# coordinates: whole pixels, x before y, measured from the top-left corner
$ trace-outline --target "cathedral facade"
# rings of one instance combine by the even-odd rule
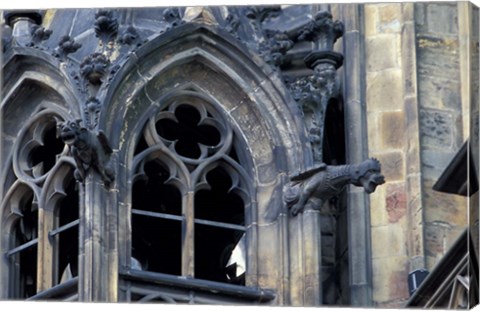
[[[0,299],[117,302],[139,302],[300,306],[357,306],[380,307],[427,306],[468,307],[478,302],[478,231],[479,9],[466,2],[419,3],[329,4],[261,6],[218,6],[83,9],[18,10],[4,11],[1,20],[2,51],[0,189]]]

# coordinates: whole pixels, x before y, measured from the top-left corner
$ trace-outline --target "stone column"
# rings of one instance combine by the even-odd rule
[[[419,118],[419,130],[420,142],[422,199],[425,258],[426,268],[431,271],[465,229],[468,223],[468,202],[466,197],[438,192],[432,189],[434,185],[466,140],[464,123],[470,121],[462,104],[462,86],[461,43],[461,33],[457,22],[445,23],[445,20],[460,21],[461,16],[456,3],[414,3],[415,13],[416,51]]]
[[[347,163],[358,163],[367,158],[368,154],[368,135],[366,127],[366,111],[364,77],[365,73],[364,62],[365,56],[362,31],[364,21],[362,4],[346,4],[343,8],[342,17],[345,27],[345,33],[343,37],[343,43],[345,60],[344,69],[344,94],[346,131]],[[372,306],[371,246],[369,200],[363,189],[356,188],[349,186],[347,200],[348,208],[349,271],[350,285],[350,302],[352,306]]]
[[[467,160],[472,164],[469,168],[469,176],[480,176],[479,165],[479,121],[480,117],[479,104],[479,71],[480,55],[478,51],[479,38],[480,27],[478,23],[479,17],[479,9],[467,2],[459,2],[457,5],[458,9],[459,39],[460,47],[459,51],[460,55],[461,98],[464,118],[463,128],[464,136],[469,138],[470,148],[468,153],[471,158]],[[479,191],[475,193],[469,193],[469,219],[470,233],[477,259],[479,255]]]
[[[89,172],[84,184],[79,184],[80,210],[80,214],[79,269],[79,301],[87,302],[116,301],[117,294],[118,264],[116,228],[117,226],[117,215],[115,199],[117,190],[113,187],[107,190],[104,186],[103,182],[98,174]]]
[[[323,150],[325,115],[327,107],[331,99],[337,95],[336,70],[342,65],[343,56],[339,53],[333,51],[333,46],[336,41],[343,33],[343,24],[339,21],[334,21],[329,10],[329,6],[321,5],[318,11],[299,33],[298,39],[312,42],[312,52],[307,55],[304,60],[307,67],[314,71],[311,76],[299,83],[302,95],[300,96],[299,103],[304,111],[306,128],[309,132],[314,164],[319,164],[323,162]],[[302,284],[295,287],[293,291],[302,291],[292,294],[292,302],[301,302],[303,306],[317,306],[325,303],[323,295],[322,270],[327,271],[322,260],[322,221],[330,225],[331,217],[322,214],[317,210],[305,210],[295,221],[292,227],[298,226],[300,241],[294,241],[291,246],[295,249],[300,246],[301,257],[300,261],[293,260],[293,264],[303,271],[302,276]]]
[[[406,3],[401,5],[401,16],[403,23],[401,34],[402,50],[402,66],[404,81],[403,91],[404,105],[404,124],[407,135],[406,139],[407,147],[405,152],[406,166],[406,201],[408,213],[409,233],[407,250],[409,258],[409,271],[425,268],[423,225],[422,192],[421,183],[421,159],[420,155],[419,118],[417,80],[417,73],[414,13],[414,3]]]

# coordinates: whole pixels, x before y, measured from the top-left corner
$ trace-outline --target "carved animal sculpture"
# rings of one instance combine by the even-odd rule
[[[306,209],[319,210],[326,201],[338,195],[349,183],[359,187],[363,187],[368,194],[374,192],[377,186],[385,182],[384,177],[381,173],[381,166],[378,160],[371,158],[359,164],[336,166],[329,166],[324,163],[318,166],[294,176],[290,177],[290,183],[285,186],[284,193],[284,201],[291,210],[293,217]]]
[[[110,184],[114,179],[113,169],[109,166],[109,156],[112,152],[112,150],[105,135],[102,131],[95,132],[80,125],[81,120],[76,120],[76,121],[57,122],[57,134],[70,149],[72,155],[76,163],[77,167],[74,173],[75,178],[80,182],[84,182],[88,170],[92,167],[100,174],[107,188]]]

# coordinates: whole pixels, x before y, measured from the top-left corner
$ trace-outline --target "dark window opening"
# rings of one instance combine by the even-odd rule
[[[54,123],[52,123],[51,127],[45,132],[43,137],[44,145],[37,147],[32,150],[30,155],[31,167],[34,167],[39,164],[43,162],[43,168],[36,175],[40,176],[47,172],[55,165],[56,161],[56,156],[62,152],[64,148],[64,144],[60,139],[56,137],[56,128]]]
[[[247,241],[245,222],[246,191],[243,187],[247,184],[243,170],[235,165],[228,165],[229,161],[240,163],[241,154],[235,149],[236,139],[232,129],[217,119],[220,115],[213,112],[210,106],[201,107],[196,104],[182,103],[177,106],[170,106],[154,117],[156,130],[161,139],[155,146],[167,147],[178,156],[191,174],[186,180],[175,179],[175,183],[169,184],[170,171],[177,172],[179,168],[167,166],[165,162],[165,154],[159,153],[157,159],[149,159],[147,154],[139,154],[151,145],[141,136],[135,150],[135,161],[144,167],[136,167],[135,181],[132,186],[131,226],[132,230],[130,267],[131,271],[142,270],[167,274],[194,277],[198,279],[245,286]],[[215,154],[217,162],[213,162],[206,166],[198,165],[202,161],[191,161],[191,159],[201,160]],[[178,183],[184,183],[188,191],[194,191],[193,200],[190,199],[191,192],[183,194],[179,189]],[[209,186],[194,189],[204,182]],[[232,135],[233,140],[221,139]],[[177,166],[173,161],[167,164]],[[145,297],[141,300],[157,298]],[[189,187],[191,182],[197,183]]]
[[[242,200],[238,195],[234,194],[229,191],[232,186],[232,181],[230,176],[221,168],[217,168],[207,173],[207,180],[212,189],[204,190],[198,192],[195,197],[195,218],[197,223],[195,226],[195,277],[208,280],[244,285],[245,283],[244,275],[245,263],[245,243],[245,239],[241,239],[244,235],[244,204]],[[202,220],[207,220],[217,222],[210,224],[198,224]],[[231,224],[238,225],[236,227],[227,225]],[[243,248],[239,253],[239,248]]]
[[[156,129],[160,136],[171,141],[176,141],[175,145],[175,149],[178,154],[182,156],[194,159],[198,159],[201,155],[200,144],[208,146],[216,146],[220,141],[221,137],[219,132],[214,126],[201,124],[201,117],[197,109],[189,105],[183,104],[176,108],[175,113],[178,123],[169,119],[159,119],[156,124]]]
[[[58,234],[58,275],[57,284],[64,282],[74,277],[78,276],[78,252],[79,246],[78,225],[74,225]],[[62,201],[59,207],[58,213],[59,221],[59,227],[68,225],[79,219],[79,200],[78,193],[75,189],[75,182],[72,177],[66,190],[66,196]]]
[[[232,182],[230,177],[223,169],[217,168],[207,173],[207,181],[212,189],[208,190],[202,190],[197,192],[195,198],[195,218],[242,225],[244,224],[244,207],[242,199],[237,195],[229,191],[232,185]]]
[[[329,254],[329,256],[322,259],[323,273],[327,278],[324,282],[323,293],[324,303],[329,305],[334,304],[348,304],[350,295],[348,282],[349,278],[348,244],[346,228],[348,228],[347,202],[346,191],[343,191],[340,195],[330,200],[332,215],[324,220],[328,225],[324,227],[332,230],[322,229],[322,250],[324,254]],[[339,165],[346,164],[346,148],[345,125],[343,101],[341,97],[330,100],[326,110],[323,152],[323,161],[329,165]]]
[[[14,270],[18,271],[18,282],[16,290],[12,298],[16,298],[21,299],[30,297],[36,295],[37,279],[37,244],[15,255],[12,261],[15,267]]]
[[[165,184],[170,175],[168,171],[159,163],[155,161],[146,162],[144,169],[146,173],[146,178],[138,181],[133,186],[133,205],[135,209],[140,209],[146,211],[171,214],[176,215],[181,215],[181,193],[173,186]]]
[[[144,215],[132,214],[132,254],[131,263],[132,269],[137,269],[176,275],[181,275],[181,222],[174,220],[150,217]]]
[[[245,239],[242,239],[244,232],[240,230],[235,230],[199,224],[195,224],[195,278],[240,285],[245,285],[245,274],[242,269],[238,273],[237,270],[241,269],[240,262],[242,262],[243,268],[245,268],[245,257],[241,258],[232,258],[232,251]]]
[[[132,200],[133,205],[132,216],[132,255],[131,262],[132,268],[170,274],[181,275],[181,223],[182,201],[180,192],[174,187],[165,183],[169,177],[169,173],[158,161],[151,161],[146,163],[144,169],[146,173],[146,178],[138,181],[133,185]],[[168,215],[172,215],[176,219],[168,219]]]
[[[30,297],[36,294],[37,280],[37,247],[38,243],[36,239],[38,238],[38,210],[33,203],[33,193],[31,192],[24,195],[20,202],[22,216],[19,220],[14,230],[14,239],[12,249],[7,254],[10,258],[10,263],[12,280],[14,284],[11,294],[12,298],[22,299]]]
[[[323,162],[330,165],[340,165],[346,163],[345,134],[345,129],[344,116],[343,103],[341,99],[331,99],[327,107],[326,112],[323,145]]]

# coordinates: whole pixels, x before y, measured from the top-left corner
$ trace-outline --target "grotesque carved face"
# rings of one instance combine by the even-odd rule
[[[58,125],[58,129],[60,138],[68,145],[70,145],[74,144],[77,139],[80,135],[82,127],[80,125],[80,120],[75,120],[77,121],[69,121],[63,122]]]
[[[362,186],[368,194],[373,193],[378,185],[385,183],[385,179],[381,172],[381,166],[378,160],[373,158],[371,158],[363,162],[360,166],[360,174],[358,179],[353,183],[358,186]]]

